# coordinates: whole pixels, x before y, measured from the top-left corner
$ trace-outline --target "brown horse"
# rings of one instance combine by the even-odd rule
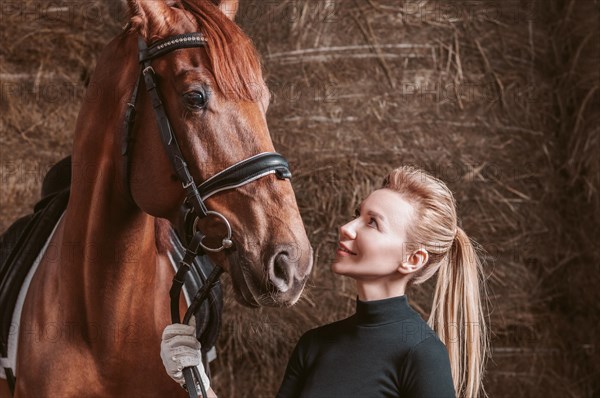
[[[16,397],[133,396],[185,396],[185,392],[165,374],[159,355],[161,330],[170,322],[168,289],[174,272],[166,256],[166,238],[170,223],[177,222],[185,193],[165,151],[149,96],[141,83],[128,168],[122,153],[124,115],[140,72],[138,61],[138,36],[150,43],[173,35],[201,31],[208,42],[205,47],[178,49],[152,61],[170,124],[195,181],[201,182],[243,159],[274,150],[265,117],[269,96],[253,44],[231,20],[236,10],[230,2],[198,0],[128,0],[131,19],[124,31],[109,44],[100,57],[79,114],[73,148],[71,192],[68,205],[33,278],[22,310],[16,373]],[[271,174],[239,188],[217,193],[205,201],[207,207],[224,215],[232,224],[234,249],[211,254],[211,259],[230,274],[237,300],[246,305],[290,306],[298,299],[312,266],[312,253],[290,183]],[[211,216],[200,221],[202,230],[207,232],[207,242],[218,241],[224,234],[223,223]],[[0,393],[7,389],[5,380],[1,382]]]

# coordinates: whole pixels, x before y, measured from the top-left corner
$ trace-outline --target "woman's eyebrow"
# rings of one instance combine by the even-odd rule
[[[380,219],[380,220],[385,222],[386,221],[385,217],[381,214],[375,211],[371,210],[370,209],[367,213],[367,214],[376,218]]]
[[[374,217],[385,223],[386,222],[386,218],[380,213],[374,210],[370,209],[368,210],[367,211],[367,215]],[[358,207],[358,209],[359,213],[363,213],[363,203],[360,203]]]

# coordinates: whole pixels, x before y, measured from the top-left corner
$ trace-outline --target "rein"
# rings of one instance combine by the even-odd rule
[[[138,38],[139,61],[141,72],[138,78],[125,114],[124,132],[122,144],[122,154],[125,158],[124,163],[127,189],[129,193],[129,155],[133,141],[132,136],[136,113],[135,107],[141,80],[143,81],[151,101],[159,128],[162,144],[186,194],[186,198],[182,204],[183,228],[182,238],[187,244],[186,252],[173,279],[170,295],[171,318],[173,323],[180,323],[179,300],[186,273],[191,269],[193,260],[198,256],[211,252],[219,252],[225,250],[231,250],[233,246],[231,225],[223,214],[208,209],[204,201],[216,193],[240,187],[271,174],[282,180],[291,179],[291,174],[287,160],[278,153],[268,152],[257,154],[232,165],[214,175],[198,185],[191,174],[172,129],[159,90],[155,72],[151,65],[151,61],[175,50],[205,47],[208,43],[202,33],[196,32],[167,37],[148,46],[143,38]],[[217,248],[208,247],[202,243],[206,235],[198,228],[199,220],[211,216],[216,217],[222,220],[227,228],[227,235],[222,239],[221,246]],[[223,269],[216,264],[214,269],[194,297],[184,316],[183,322],[188,324],[192,316],[208,296],[211,290],[218,282]],[[196,385],[199,386],[203,397],[207,396],[206,391],[196,367],[183,368],[186,388],[191,398],[197,398]]]

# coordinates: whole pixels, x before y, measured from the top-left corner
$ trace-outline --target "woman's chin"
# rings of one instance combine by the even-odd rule
[[[335,261],[331,264],[330,268],[333,273],[340,275],[345,275],[345,268],[339,261]]]

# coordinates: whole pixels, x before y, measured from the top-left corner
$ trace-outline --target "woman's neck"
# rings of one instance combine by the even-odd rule
[[[356,280],[356,289],[358,297],[361,301],[366,301],[379,300],[394,297],[405,295],[406,283],[404,280],[385,281],[379,280]]]

